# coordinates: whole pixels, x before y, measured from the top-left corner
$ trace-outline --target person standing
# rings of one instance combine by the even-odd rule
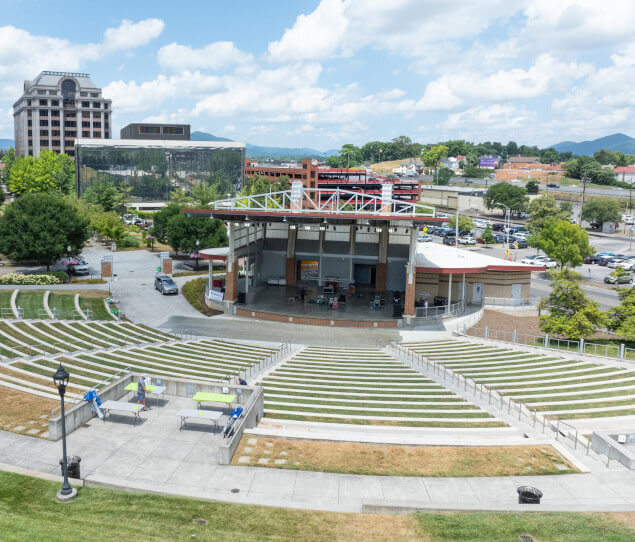
[[[145,411],[149,410],[146,404],[146,393],[147,393],[145,376],[141,375],[138,380],[137,387],[137,397],[138,401],[137,404],[143,404],[144,408],[142,409]]]

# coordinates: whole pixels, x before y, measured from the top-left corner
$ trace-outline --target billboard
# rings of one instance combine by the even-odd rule
[[[480,158],[479,161],[479,167],[488,167],[493,168],[498,166],[499,164],[499,159],[497,158]]]

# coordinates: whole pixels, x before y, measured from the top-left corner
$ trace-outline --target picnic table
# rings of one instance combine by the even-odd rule
[[[156,396],[158,402],[158,396],[163,394],[167,390],[166,386],[158,386],[146,385],[146,390],[148,394],[154,394]],[[136,392],[138,389],[138,383],[134,382],[129,384],[123,389],[126,391],[132,391]]]
[[[203,392],[198,392],[191,398],[197,402],[197,408],[200,409],[201,403],[206,402],[213,402],[217,403],[226,404],[230,406],[236,401],[237,396],[233,394],[215,393]]]
[[[136,425],[137,420],[141,421],[139,413],[144,408],[143,405],[120,401],[109,400],[104,402],[103,402],[100,408],[103,410],[105,415],[110,413],[110,411],[126,412],[135,414],[134,423]],[[104,416],[104,422],[106,417]]]
[[[186,425],[186,420],[189,418],[195,418],[201,420],[205,420],[212,421],[217,429],[218,427],[218,420],[222,417],[222,413],[217,411],[200,410],[188,409],[181,409],[177,414],[180,418],[180,432]]]

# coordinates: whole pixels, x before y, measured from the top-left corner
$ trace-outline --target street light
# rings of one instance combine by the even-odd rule
[[[68,478],[67,452],[66,441],[65,412],[64,397],[69,380],[69,373],[60,364],[53,376],[54,385],[57,387],[60,397],[61,405],[62,438],[63,448],[63,456],[62,460],[63,472],[63,483],[61,488],[57,494],[57,499],[64,501],[73,499],[77,494],[77,490],[71,487]]]
[[[198,270],[199,266],[199,247],[200,243],[198,239],[196,239],[196,270]]]
[[[510,220],[511,219],[510,214],[510,209],[507,205],[500,203],[496,203],[496,206],[504,207],[506,210],[506,223],[507,221],[506,230],[506,249],[508,252],[509,248],[509,232],[511,223]]]

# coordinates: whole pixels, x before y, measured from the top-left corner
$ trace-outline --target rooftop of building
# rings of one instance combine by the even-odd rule
[[[424,272],[449,274],[450,273],[473,273],[491,271],[543,271],[546,267],[523,264],[518,262],[500,259],[489,255],[445,245],[434,243],[418,243],[416,260],[417,272]]]
[[[619,167],[615,167],[614,169],[615,173],[635,173],[635,166],[623,166]]]
[[[75,147],[102,147],[125,148],[142,147],[146,148],[150,147],[163,148],[223,148],[244,149],[246,146],[245,142],[227,141],[199,141],[177,140],[154,140],[132,139],[95,139],[79,138],[75,140]]]
[[[68,72],[47,71],[43,71],[31,81],[31,86],[45,86],[56,87],[59,85],[59,81],[68,77],[75,79],[81,88],[92,89],[98,89],[98,88],[91,79],[89,74],[84,73]]]

